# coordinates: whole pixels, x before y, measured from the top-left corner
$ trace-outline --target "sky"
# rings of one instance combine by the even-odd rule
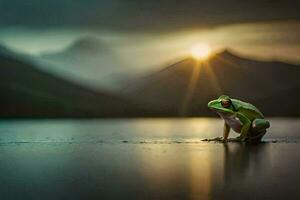
[[[152,31],[156,32],[163,31],[172,31],[180,29],[186,29],[204,27],[213,27],[221,25],[237,23],[277,20],[299,19],[300,15],[299,10],[300,2],[296,0],[254,0],[250,1],[232,0],[187,0],[183,1],[177,0],[148,0],[143,1],[139,0],[45,0],[28,0],[24,1],[16,0],[0,0],[0,26],[12,26],[16,25],[30,27],[37,27],[41,28],[50,27],[83,27],[120,30],[145,31]]]
[[[119,57],[126,61],[128,65],[132,65],[144,67],[159,66],[188,55],[193,46],[200,44],[208,44],[214,50],[229,48],[236,52],[261,59],[274,59],[300,63],[300,13],[298,9],[300,5],[300,1],[284,0],[271,1],[263,0],[244,1],[238,0],[188,0],[184,1],[168,0],[153,1],[125,0],[31,0],[24,1],[15,0],[0,0],[0,43],[16,51],[37,56],[46,52],[57,52],[65,49],[78,39],[87,36],[91,36],[99,39],[116,52]]]

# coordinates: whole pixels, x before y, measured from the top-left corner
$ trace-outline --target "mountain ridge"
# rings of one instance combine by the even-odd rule
[[[208,60],[200,61],[190,58],[183,59],[156,72],[143,76],[143,78],[135,81],[127,89],[125,93],[134,99],[138,99],[151,107],[160,107],[175,115],[192,116],[210,115],[209,111],[205,105],[209,100],[217,98],[220,94],[228,94],[234,98],[238,98],[247,101],[254,102],[258,99],[262,99],[289,90],[300,87],[300,66],[289,64],[283,62],[273,61],[270,62],[253,60],[237,56],[228,50],[212,55]],[[278,112],[272,112],[272,115],[282,115],[285,113],[277,107]],[[269,108],[266,114],[271,113]]]

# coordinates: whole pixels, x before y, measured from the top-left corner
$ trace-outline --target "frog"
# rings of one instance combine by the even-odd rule
[[[227,95],[221,95],[218,99],[213,100],[208,103],[208,108],[217,113],[224,121],[223,133],[223,137],[218,137],[221,141],[250,142],[260,142],[262,138],[266,133],[267,129],[270,128],[270,122],[267,120],[265,118],[261,111],[256,107],[248,102],[244,102],[240,100],[231,98]],[[229,139],[228,137],[231,129],[240,135],[238,137]]]

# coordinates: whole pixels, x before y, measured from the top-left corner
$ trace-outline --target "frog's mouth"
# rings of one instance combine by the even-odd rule
[[[215,108],[211,107],[213,108],[210,108],[212,111],[218,114],[220,113],[225,114],[229,113],[233,113],[233,111],[229,109]]]
[[[225,110],[213,108],[211,108],[211,110],[222,118],[225,119],[229,118],[231,115],[232,117],[233,111],[229,110]]]

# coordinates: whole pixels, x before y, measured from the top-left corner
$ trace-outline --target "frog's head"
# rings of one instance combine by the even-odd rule
[[[218,113],[233,113],[235,112],[235,108],[229,96],[225,95],[221,95],[218,99],[210,101],[208,104],[208,108],[209,108]]]

